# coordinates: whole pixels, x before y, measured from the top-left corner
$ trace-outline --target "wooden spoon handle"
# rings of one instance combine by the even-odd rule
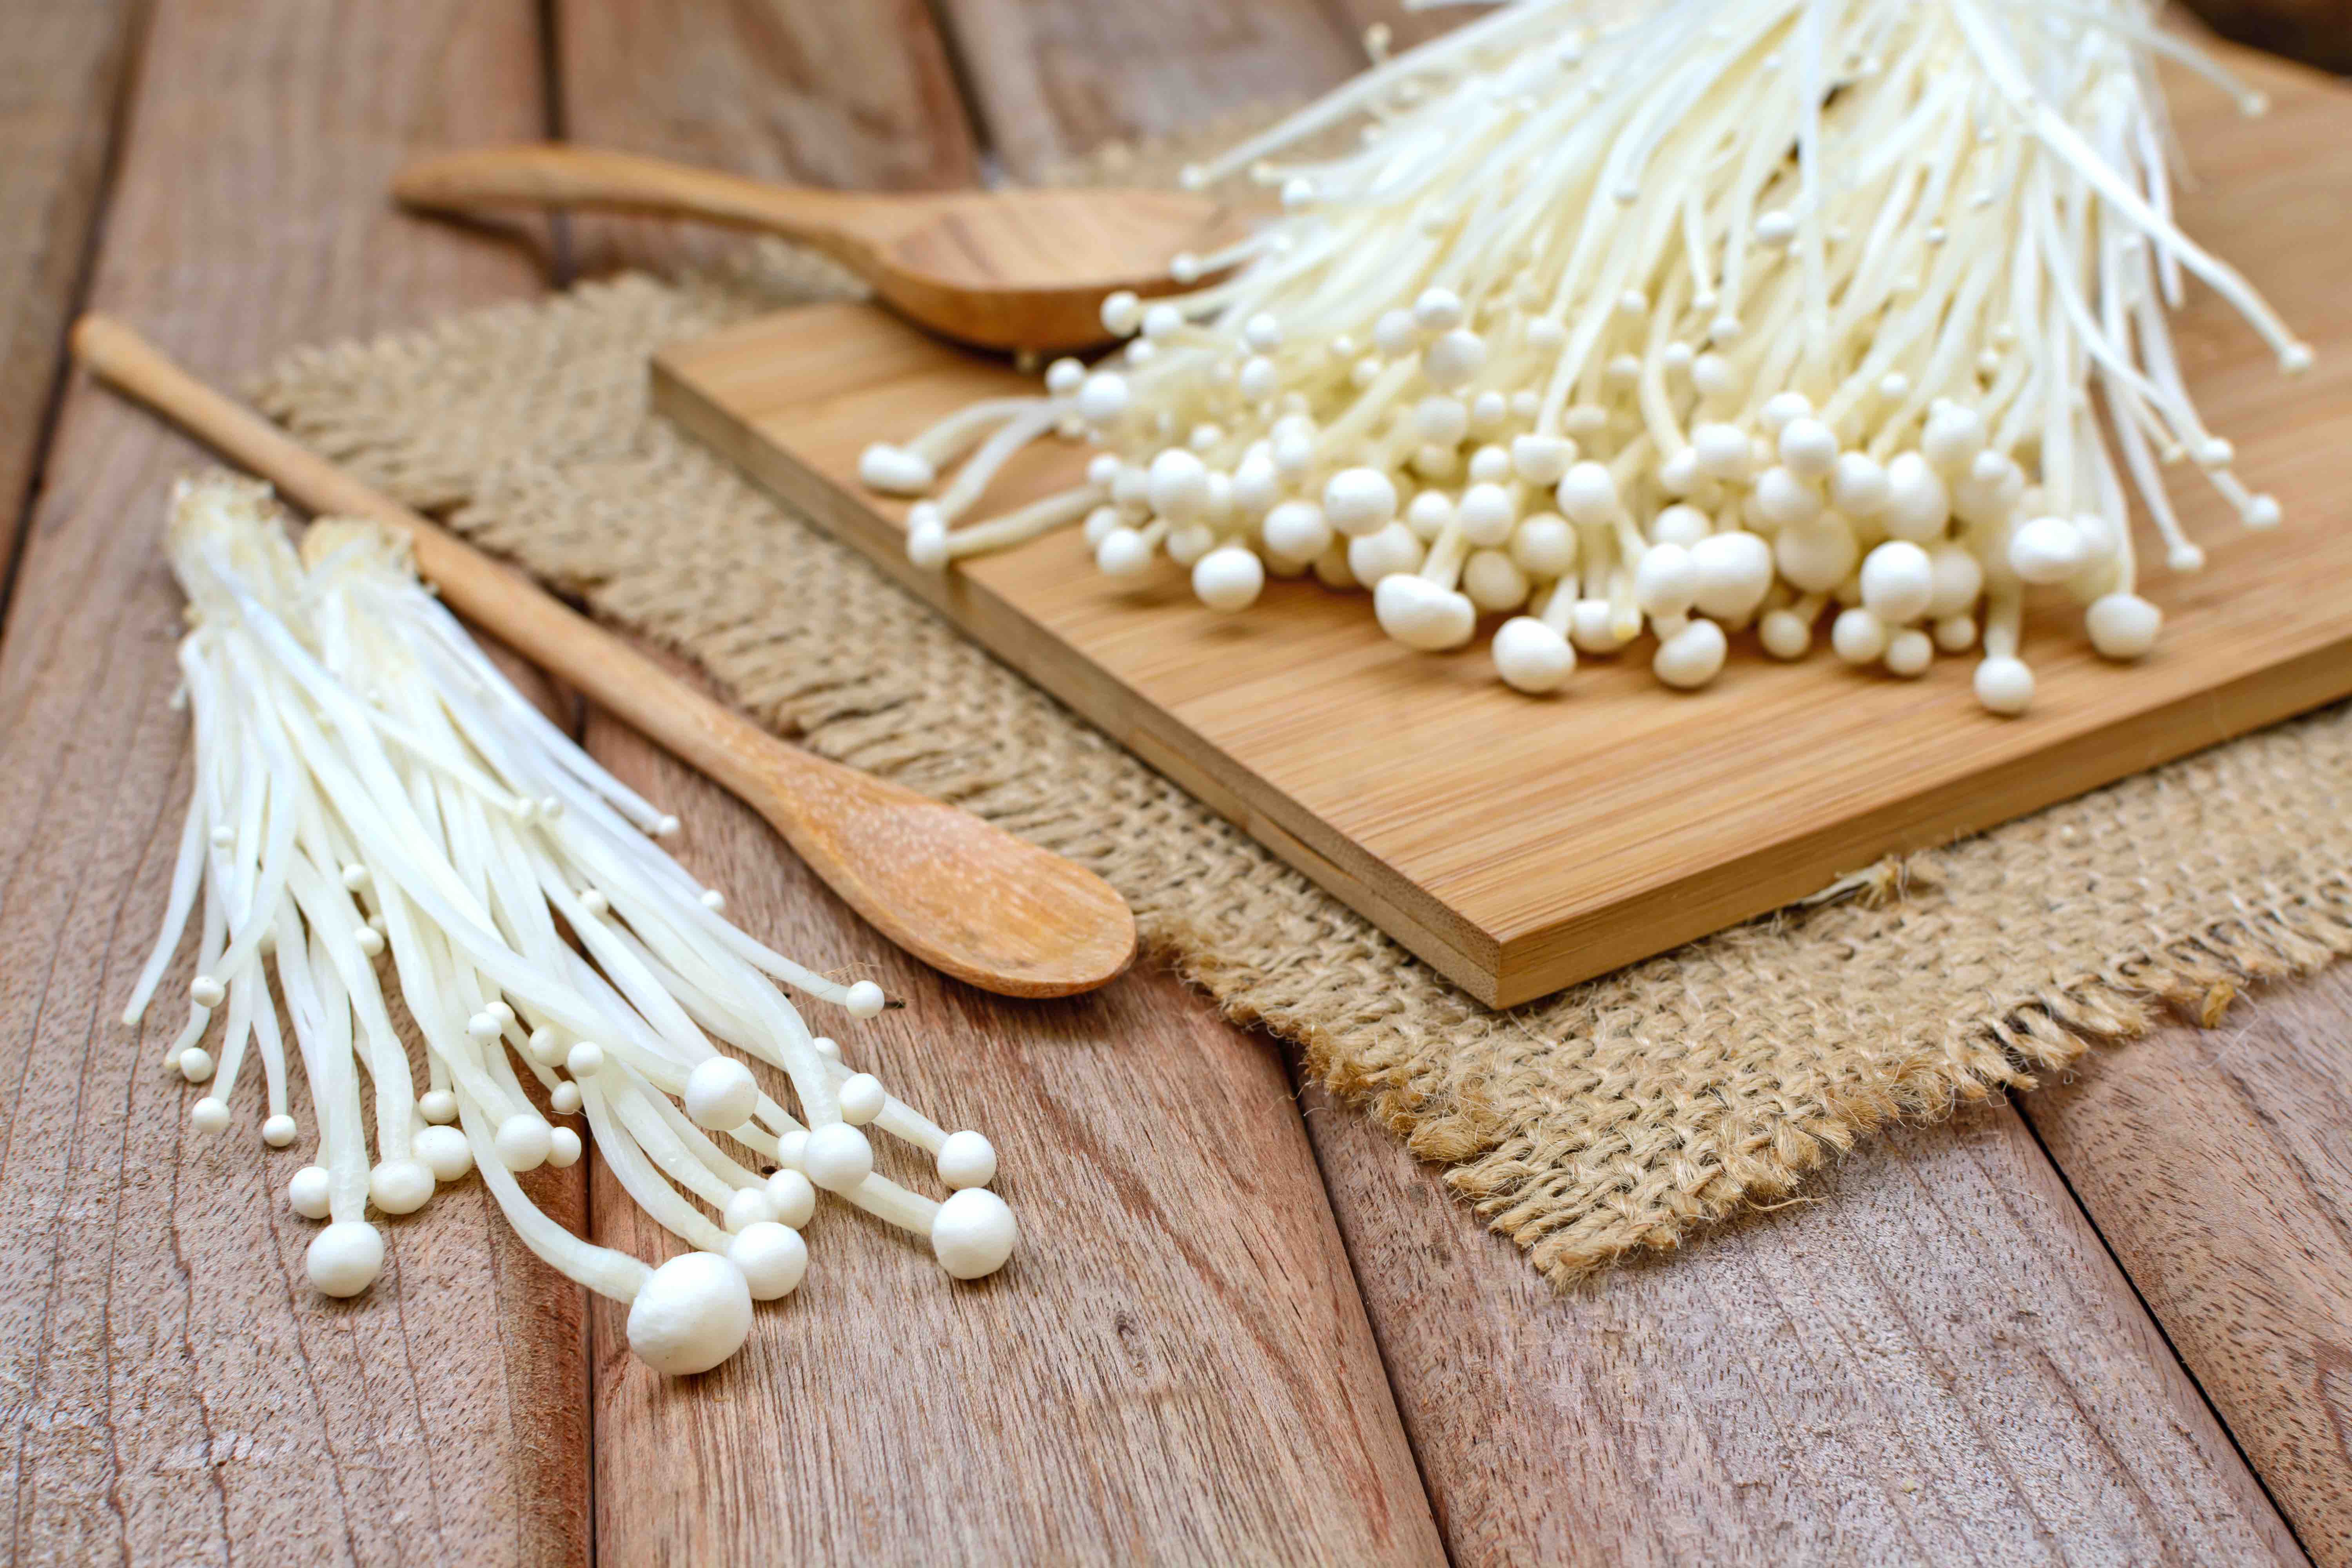
[[[370,518],[408,533],[419,574],[436,584],[447,603],[704,772],[728,784],[751,743],[737,733],[750,726],[699,693],[687,689],[636,650],[421,515],[380,493],[296,443],[274,426],[200,383],[122,323],[94,313],[77,322],[73,336],[75,356],[107,381],[153,408],[316,514]],[[794,754],[814,767],[831,766],[802,752]]]
[[[1133,919],[1115,891],[1090,872],[941,803],[786,744],[678,679],[629,645],[418,513],[368,487],[190,375],[123,323],[92,313],[74,327],[74,354],[106,381],[164,416],[316,514],[366,517],[406,532],[418,570],[451,606],[744,800],[779,829],[806,862],[878,931],[934,967],[991,991],[1023,996],[1062,995],[1096,987],[1118,973],[1134,952]]]
[[[773,184],[628,153],[561,144],[521,144],[468,150],[427,157],[406,166],[394,178],[393,194],[406,205],[431,211],[464,211],[501,205],[582,207],[692,217],[782,234],[848,260],[845,251],[865,252],[897,203],[870,195]]]

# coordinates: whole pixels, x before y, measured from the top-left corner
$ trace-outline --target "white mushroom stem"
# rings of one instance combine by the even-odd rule
[[[1517,616],[1495,645],[1503,679],[1534,693],[1567,679],[1551,619],[1587,653],[1616,652],[1647,631],[1680,651],[1652,662],[1662,681],[1688,689],[1715,679],[1725,636],[1753,622],[1776,657],[1801,658],[1812,639],[1799,613],[1889,541],[1971,558],[1974,591],[1918,621],[1849,618],[1841,648],[1912,677],[2011,617],[2003,577],[2013,540],[2031,560],[2020,594],[2071,594],[2097,652],[2137,658],[2155,627],[2129,539],[2136,494],[2176,572],[2203,563],[2170,504],[2163,465],[2187,456],[2251,529],[2279,521],[2278,503],[2245,486],[2183,381],[2165,316],[2192,274],[2237,310],[2293,374],[2312,357],[2241,276],[2178,226],[2157,57],[2188,61],[2258,113],[2262,101],[2156,23],[2149,0],[1518,0],[1392,59],[1188,176],[1202,182],[1244,171],[1280,190],[1283,207],[1213,283],[1149,302],[1121,292],[1105,303],[1106,329],[1136,341],[1094,368],[1057,361],[1039,409],[985,415],[992,435],[938,502],[915,508],[908,550],[929,565],[1026,540],[1055,515],[1034,510],[947,533],[1026,429],[1084,436],[1106,507],[1071,507],[1106,573],[1140,578],[1164,555],[1213,608],[1247,608],[1265,576],[1313,569],[1332,588],[1369,587],[1387,634],[1433,653],[1469,640],[1462,617],[1524,611],[1533,585],[1474,537],[1410,523],[1456,515],[1501,483],[1523,515],[1555,500],[1578,531],[1580,612]],[[1682,508],[1774,547],[1762,616],[1742,543],[1712,556],[1709,604],[1638,591],[1653,551],[1692,543]],[[1986,645],[1988,708],[2012,713],[2031,689],[2021,649]],[[1360,120],[1360,144],[1337,155],[1269,163],[1307,137]],[[914,464],[885,462],[870,476],[898,494]],[[1187,258],[1171,274],[1187,288],[1207,269]],[[2094,382],[2109,424],[2088,416]]]
[[[934,570],[959,557],[1003,551],[1074,523],[1108,499],[1108,491],[1100,487],[1084,486],[1042,499],[1024,507],[961,529],[949,530],[937,510],[910,519],[909,555],[917,563]]]
[[[318,1152],[288,1188],[298,1213],[329,1222],[311,1242],[308,1271],[323,1292],[362,1292],[383,1267],[384,1242],[367,1213],[406,1214],[477,1168],[532,1250],[583,1284],[631,1305],[631,1345],[665,1372],[705,1371],[743,1342],[750,1305],[796,1287],[806,1254],[795,1237],[818,1184],[921,1236],[957,1279],[1001,1268],[1015,1239],[1009,1209],[975,1189],[994,1172],[994,1152],[974,1133],[950,1134],[821,1047],[776,979],[870,1019],[886,1005],[878,986],[825,979],[769,951],[718,915],[720,900],[646,837],[677,828],[538,715],[415,579],[400,540],[373,524],[321,521],[296,554],[266,488],[216,475],[181,486],[173,500],[169,554],[192,606],[180,659],[195,744],[194,786],[160,933],[124,1011],[134,1027],[152,1001],[203,899],[190,1018],[171,1047],[171,1066],[207,1089],[192,1112],[200,1131],[221,1131],[248,1047],[266,1078],[265,1141],[282,1147],[296,1138],[286,1046],[266,973],[273,965],[315,1118]],[[583,1116],[620,1182],[656,1221],[700,1250],[656,1268],[572,1237],[533,1205],[512,1173],[580,1158]],[[873,1175],[869,1124],[930,1155],[955,1196],[943,1205]],[[420,1099],[383,986],[387,974],[425,1047],[427,1089]],[[1029,420],[1035,399],[929,442],[943,456],[971,428]],[[780,1070],[791,1105],[764,1092],[744,1057]],[[216,1013],[226,1025],[216,1055],[200,1045]],[[362,1073],[375,1101],[371,1159]],[[792,1167],[772,1177],[731,1152]]]

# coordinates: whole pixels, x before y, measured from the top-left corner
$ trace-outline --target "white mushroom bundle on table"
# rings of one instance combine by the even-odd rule
[[[2173,56],[2230,85],[2249,113],[2262,102],[2158,25],[2148,0],[1518,0],[1374,69],[1186,177],[1199,186],[1242,174],[1280,192],[1282,214],[1221,255],[1177,258],[1170,298],[1111,297],[1103,321],[1127,346],[1096,365],[1055,363],[1041,397],[991,400],[865,458],[860,477],[877,491],[915,496],[907,548],[929,567],[1080,523],[1101,571],[1124,577],[1171,560],[1213,608],[1248,609],[1272,576],[1368,591],[1381,629],[1416,649],[1460,648],[1487,626],[1499,678],[1531,694],[1559,689],[1585,657],[1643,647],[1660,681],[1686,689],[1712,682],[1741,633],[1775,658],[1801,659],[1823,639],[1843,663],[1917,678],[1942,657],[1974,658],[1977,698],[1996,713],[2022,712],[2033,696],[2022,631],[2032,595],[2071,596],[2091,647],[2119,662],[2147,654],[2161,631],[2131,512],[2143,510],[2165,570],[2195,572],[2205,556],[2175,515],[2169,484],[2210,484],[2250,529],[2275,526],[2281,508],[2237,478],[2231,441],[2205,425],[2184,383],[2167,322],[2191,278],[2218,292],[2295,373],[2313,357],[2235,271],[2177,226],[2158,58]],[[1050,430],[1097,448],[1083,486],[994,519],[971,514],[1003,462]],[[1293,150],[1354,122],[1360,141],[1331,157]]]
[[[530,1249],[588,1288],[631,1305],[627,1336],[635,1353],[664,1373],[707,1371],[745,1342],[753,1302],[789,1295],[808,1263],[800,1235],[822,1189],[926,1240],[950,1276],[973,1279],[1004,1265],[1016,1239],[1013,1213],[991,1190],[995,1152],[979,1132],[948,1131],[849,1066],[776,987],[779,981],[863,1021],[887,1005],[878,985],[829,980],[769,950],[721,916],[723,902],[654,842],[679,829],[572,743],[519,693],[413,574],[404,539],[376,523],[321,521],[295,550],[267,487],[221,475],[181,485],[173,503],[169,558],[190,602],[179,660],[194,735],[194,786],[163,930],[124,1015],[137,1026],[194,919],[197,967],[169,1064],[206,1090],[191,1112],[199,1131],[219,1133],[249,1054],[265,1078],[264,1142],[283,1148],[302,1137],[289,1098],[289,1060],[299,1057],[309,1089],[317,1153],[289,1183],[290,1205],[323,1225],[307,1252],[310,1281],[331,1296],[362,1293],[382,1270],[385,1242],[369,1214],[405,1215],[476,1170]],[[515,1175],[582,1157],[577,1117],[630,1197],[694,1250],[656,1267],[572,1236],[531,1202]],[[936,1202],[875,1171],[875,1129],[923,1151],[949,1192]],[[393,1011],[395,999],[425,1047],[421,1090]],[[782,1069],[793,1104],[770,1098],[743,1058]],[[269,984],[273,972],[293,1040],[291,1058]]]

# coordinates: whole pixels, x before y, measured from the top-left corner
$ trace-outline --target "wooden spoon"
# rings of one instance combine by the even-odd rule
[[[1002,994],[1043,998],[1099,987],[1127,966],[1137,944],[1133,918],[1118,893],[1095,874],[950,806],[783,743],[707,697],[521,576],[294,442],[273,426],[195,380],[125,325],[95,313],[79,320],[71,337],[76,356],[105,380],[191,432],[316,514],[367,517],[407,532],[418,570],[454,608],[719,783],[768,819],[812,868],[875,928],[914,956],[959,979]]]
[[[1173,289],[1165,269],[1181,250],[1207,251],[1219,244],[1223,209],[1205,196],[1142,189],[1045,189],[919,194],[868,194],[782,186],[625,153],[550,143],[488,148],[430,157],[402,170],[392,185],[397,199],[420,210],[456,211],[514,203],[681,215],[777,233],[819,249],[866,281],[883,300],[919,325],[960,342],[994,350],[1069,350],[1102,343],[1101,302],[1118,289],[1147,295]]]

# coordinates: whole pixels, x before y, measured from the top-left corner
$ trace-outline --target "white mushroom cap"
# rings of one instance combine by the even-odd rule
[[[688,1375],[710,1370],[737,1352],[748,1337],[751,1321],[751,1292],[744,1270],[727,1258],[710,1252],[691,1252],[674,1258],[651,1271],[630,1305],[625,1329],[631,1351],[654,1369],[670,1375]]]

